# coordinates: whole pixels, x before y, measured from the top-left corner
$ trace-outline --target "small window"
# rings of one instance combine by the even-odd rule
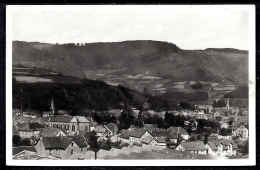
[[[73,133],[75,130],[75,125],[73,123],[72,128]]]
[[[73,154],[73,150],[71,150],[71,156]]]
[[[73,143],[71,143],[71,146],[73,146]]]

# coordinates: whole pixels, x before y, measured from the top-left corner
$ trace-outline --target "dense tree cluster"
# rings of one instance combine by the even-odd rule
[[[31,146],[32,144],[31,145],[31,140],[28,138],[22,138],[18,135],[13,135],[12,140],[13,147],[24,146]]]
[[[117,123],[117,120],[114,114],[111,114],[106,112],[102,114],[97,115],[99,114],[96,113],[94,114],[93,119],[99,124],[115,123]]]
[[[119,118],[119,122],[120,122],[118,126],[119,129],[126,129],[130,128],[131,125],[134,125],[135,121],[134,113],[133,112],[130,106],[128,105],[127,104],[121,113],[120,117]]]
[[[191,85],[191,88],[194,89],[201,89],[203,87],[201,83],[198,81],[193,85]]]
[[[248,98],[248,86],[239,86],[239,87],[238,89],[228,93],[224,95],[224,98]]]
[[[183,109],[195,110],[194,109],[194,105],[193,105],[186,101],[180,101],[180,102],[179,106]]]
[[[225,101],[221,99],[222,100],[216,100],[214,101],[212,106],[215,108],[221,108],[226,106],[226,105]]]

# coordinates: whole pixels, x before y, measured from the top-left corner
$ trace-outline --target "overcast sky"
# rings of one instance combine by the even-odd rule
[[[131,40],[154,40],[171,42],[183,49],[227,48],[234,48],[248,50],[248,13],[241,11],[207,11],[203,12],[189,11],[166,11],[163,10],[159,11],[73,11],[27,11],[13,12],[12,16],[13,40],[46,42],[49,43],[79,43],[102,42],[109,42]]]

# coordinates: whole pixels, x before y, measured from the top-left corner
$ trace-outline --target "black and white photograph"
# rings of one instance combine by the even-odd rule
[[[7,164],[13,165],[67,166],[76,161],[76,166],[131,166],[140,165],[145,166],[198,165],[202,166],[243,165],[255,165],[255,20],[255,5],[76,5],[8,5],[6,14],[6,132],[7,136],[6,149]]]

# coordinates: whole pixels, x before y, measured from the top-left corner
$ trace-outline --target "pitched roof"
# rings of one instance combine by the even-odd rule
[[[32,129],[39,129],[44,128],[44,126],[36,122],[37,123],[29,123],[29,128]]]
[[[178,132],[178,130],[180,134],[183,135],[188,135],[188,133],[181,127],[170,127],[169,129],[175,132]]]
[[[58,133],[62,131],[66,136],[66,131],[63,129],[56,128],[52,127],[47,128],[43,129],[43,131],[39,134],[43,137],[53,137],[57,136]]]
[[[223,139],[219,140],[211,141],[208,141],[208,145],[213,149],[211,150],[217,150],[219,145],[221,144],[223,145],[223,149],[227,149],[227,146],[230,144],[232,144],[232,148],[234,149],[238,149],[237,145],[235,144],[233,140]]]
[[[84,137],[82,136],[84,135],[77,135],[75,136],[67,136],[68,138],[72,138],[79,147],[84,147],[88,146],[88,144]]]
[[[132,130],[131,131],[130,136],[138,138],[142,137],[143,135],[147,130],[145,129],[140,128],[136,128]]]
[[[18,123],[20,124],[16,124],[17,128],[20,129],[21,129],[28,125],[28,123]]]
[[[155,130],[151,132],[153,136],[162,137],[170,139],[177,139],[178,137],[178,133],[176,132],[171,131],[167,130]]]
[[[104,127],[113,132],[114,131],[116,131],[117,133],[118,129],[118,128],[116,124],[112,123],[107,123],[109,124],[103,126],[106,126]]]
[[[46,137],[42,139],[42,141],[46,149],[61,149],[65,150],[73,140],[72,138],[64,137]]]
[[[30,117],[20,116],[15,116],[14,119],[21,122],[21,121],[26,122],[28,122],[32,120],[34,118]]]
[[[46,117],[42,117],[40,121],[43,123],[45,122],[49,122],[49,119],[51,118]]]
[[[30,122],[40,122],[41,121],[41,117],[37,117],[33,118]]]
[[[130,130],[126,130],[121,134],[119,136],[120,138],[129,139],[131,132]]]
[[[27,151],[36,152],[37,152],[37,151],[34,146],[20,146],[18,147],[13,147],[12,150],[12,155],[15,155],[25,150]]]
[[[23,123],[17,124],[18,130],[22,131],[26,131],[37,130],[45,128],[44,127],[44,126],[36,122],[37,123]]]
[[[155,137],[154,140],[158,143],[165,143],[165,141],[163,137]]]
[[[76,116],[78,122],[81,123],[88,123],[90,121],[88,119],[83,116]]]
[[[91,117],[84,117],[91,123],[96,123],[96,121]]]
[[[99,125],[95,127],[94,130],[96,133],[103,133],[107,131],[106,128],[105,128],[101,125]]]
[[[72,116],[54,116],[56,117],[52,117],[50,118],[50,122],[71,122],[74,117]]]
[[[153,139],[153,137],[151,136],[146,136],[143,140],[142,138],[142,142],[146,144],[149,144]]]
[[[195,141],[193,142],[182,142],[180,145],[187,151],[192,151],[196,150],[194,151],[203,150],[207,150],[203,142],[201,141]]]

